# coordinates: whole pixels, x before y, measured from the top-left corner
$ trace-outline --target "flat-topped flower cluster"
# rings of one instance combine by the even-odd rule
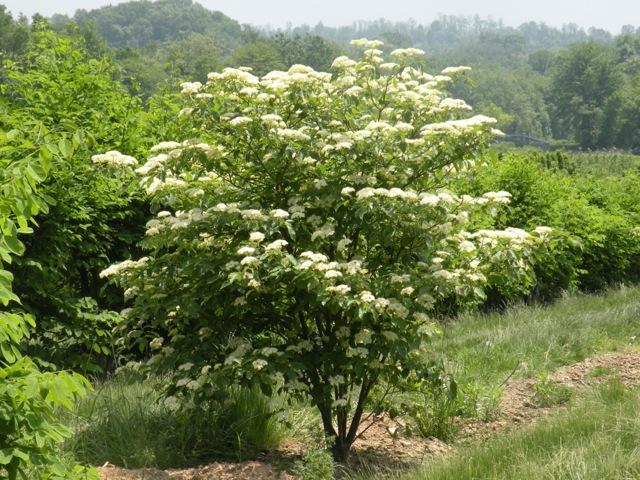
[[[206,83],[186,82],[181,86],[186,102],[178,121],[195,136],[186,142],[164,141],[151,149],[149,158],[136,171],[158,212],[147,224],[146,259],[111,267],[102,274],[120,276],[133,298],[124,341],[153,344],[155,365],[189,365],[175,371],[187,380],[178,383],[196,395],[214,387],[210,376],[227,370],[240,377],[311,395],[322,414],[328,434],[352,443],[353,439],[345,419],[351,414],[356,425],[368,395],[380,379],[399,384],[410,378],[418,382],[431,375],[420,357],[436,329],[432,317],[440,304],[471,305],[481,300],[487,283],[501,274],[526,282],[532,274],[528,256],[543,243],[548,231],[469,231],[476,215],[496,211],[511,200],[508,192],[491,192],[475,197],[447,190],[449,176],[469,169],[494,131],[495,120],[481,115],[469,116],[470,106],[450,96],[446,88],[469,67],[453,67],[431,76],[418,66],[424,52],[412,48],[393,50],[387,62],[381,41],[362,39],[351,42],[363,51],[360,59],[338,57],[329,74],[300,65],[258,77],[245,67],[209,74]]]

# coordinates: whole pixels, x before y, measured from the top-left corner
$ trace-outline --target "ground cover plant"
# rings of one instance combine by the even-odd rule
[[[78,403],[76,410],[67,422],[76,434],[66,442],[65,449],[87,464],[102,465],[108,462],[130,468],[158,467],[163,468],[193,466],[218,458],[239,461],[255,457],[258,453],[276,449],[291,429],[286,429],[283,416],[279,414],[282,404],[281,400],[268,398],[258,391],[231,387],[226,390],[226,399],[196,408],[178,405],[175,401],[166,401],[162,394],[166,383],[161,379],[144,379],[130,374],[120,374],[95,387],[95,391]]]

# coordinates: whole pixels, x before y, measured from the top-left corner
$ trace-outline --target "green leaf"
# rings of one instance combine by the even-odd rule
[[[64,158],[70,159],[73,154],[73,147],[71,143],[67,139],[63,139],[58,142],[58,148],[60,152]]]

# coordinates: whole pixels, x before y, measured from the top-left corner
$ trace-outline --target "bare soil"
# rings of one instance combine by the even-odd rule
[[[353,446],[353,464],[381,463],[400,466],[413,464],[428,456],[449,453],[454,447],[436,439],[409,438],[401,436],[402,420],[394,421],[386,417],[378,417]],[[216,463],[192,469],[159,471],[154,469],[128,470],[106,465],[98,469],[102,480],[295,480],[295,477],[264,462],[253,461],[238,463]],[[462,435],[465,440],[472,441],[536,421],[563,407],[538,408],[533,400],[535,379],[514,380],[505,386],[499,418],[491,422],[467,421],[462,425]],[[640,386],[640,351],[608,354],[587,359],[581,362],[561,368],[549,376],[550,380],[578,390],[593,386],[612,376],[617,376],[627,387]],[[284,444],[278,453],[288,458],[301,456],[306,446],[299,442],[291,441]],[[371,422],[364,424],[363,429],[367,428]]]

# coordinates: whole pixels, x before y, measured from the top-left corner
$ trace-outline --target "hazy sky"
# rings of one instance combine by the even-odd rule
[[[421,23],[429,22],[441,14],[478,15],[502,20],[508,25],[517,25],[528,20],[543,21],[550,25],[559,26],[565,23],[575,23],[584,27],[596,26],[617,33],[622,25],[629,24],[640,26],[640,0],[537,0],[533,1],[511,0],[447,0],[437,2],[422,0],[199,0],[201,4],[211,9],[219,10],[242,23],[258,25],[286,26],[288,22],[295,25],[305,23],[313,25],[321,21],[328,25],[343,25],[359,19],[368,20],[382,18],[393,20],[406,20],[412,18]],[[29,16],[36,12],[48,16],[54,13],[66,13],[71,15],[78,8],[90,9],[123,2],[119,0],[0,0],[13,13],[21,12]]]

